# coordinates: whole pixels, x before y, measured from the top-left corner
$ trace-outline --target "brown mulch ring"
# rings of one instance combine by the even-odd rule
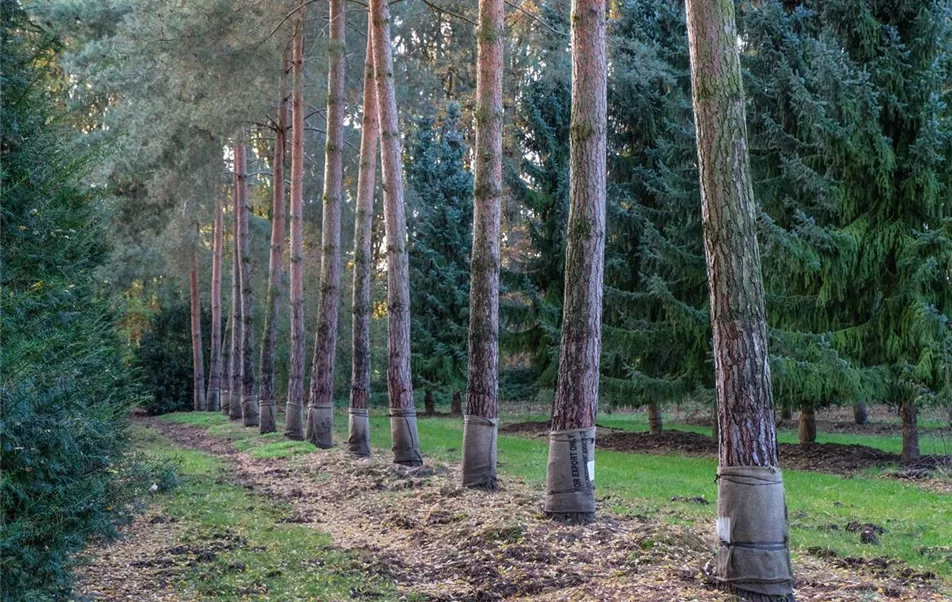
[[[863,445],[850,445],[831,443],[814,443],[809,445],[779,444],[779,450],[782,467],[791,469],[813,471],[849,476],[867,469],[899,464],[901,460],[899,455]],[[717,446],[708,435],[685,431],[667,430],[655,435],[645,432],[636,432],[600,427],[597,446],[602,449],[632,453],[681,454],[711,457],[717,457]],[[916,478],[927,479],[938,470],[952,470],[952,456],[924,456],[919,460],[889,474],[901,478]],[[545,436],[549,431],[549,422],[534,421],[508,424],[500,427],[499,433],[506,434]]]
[[[649,602],[692,601],[726,601],[732,598],[712,587],[711,570],[716,541],[712,529],[669,525],[651,517],[620,518],[602,510],[594,524],[571,527],[544,520],[539,511],[541,493],[519,481],[504,479],[502,491],[490,494],[461,489],[458,465],[436,464],[413,469],[392,465],[388,455],[376,452],[370,460],[355,460],[342,448],[285,459],[255,458],[198,428],[149,419],[147,423],[178,444],[220,456],[233,464],[232,476],[245,487],[273,500],[291,503],[294,517],[331,535],[336,546],[357,553],[365,570],[392,578],[402,597],[433,601],[475,602],[513,599],[535,601],[626,600]],[[801,602],[879,600],[948,600],[934,576],[916,574],[894,560],[883,563],[805,553],[796,561],[797,597]],[[81,577],[85,593],[113,590],[109,600],[190,600],[171,591],[162,577],[163,558],[177,550],[169,550],[176,527],[156,513],[138,518],[119,543],[94,551],[95,559]],[[140,576],[121,570],[130,560],[139,561]]]

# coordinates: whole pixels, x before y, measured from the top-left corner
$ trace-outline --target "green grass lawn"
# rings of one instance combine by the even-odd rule
[[[281,522],[291,515],[291,507],[252,493],[228,479],[227,467],[223,461],[209,454],[177,447],[153,430],[140,427],[135,430],[136,441],[148,453],[159,458],[175,458],[180,464],[181,486],[158,498],[159,510],[177,521],[181,528],[178,545],[214,550],[215,559],[183,567],[174,573],[178,589],[197,594],[198,599],[223,601],[257,599],[290,601],[339,600],[366,597],[384,601],[397,599],[395,585],[367,571],[352,553],[334,547],[329,536],[306,525]],[[216,429],[224,435],[232,425],[211,415],[190,414],[191,422]],[[254,446],[258,452],[273,443],[255,442]]]
[[[883,556],[900,558],[917,570],[934,571],[948,580],[952,577],[952,497],[926,491],[874,473],[848,478],[820,473],[789,470],[784,472],[794,554],[801,554],[814,547],[826,548],[842,555],[865,557]],[[712,502],[716,499],[716,460],[672,455],[631,454],[596,450],[597,495],[602,505],[620,514],[654,517],[667,522],[714,528],[715,504],[701,505],[670,501],[674,496],[701,496]],[[233,439],[236,446],[255,454],[277,457],[310,451],[307,444],[287,442],[278,434],[260,436],[252,429],[244,429],[220,415],[187,413],[164,416],[163,420],[201,425],[215,434]],[[546,438],[499,436],[499,471],[505,476],[518,478],[539,489],[544,483],[547,448]],[[462,434],[462,420],[420,419],[419,424],[421,444],[426,458],[458,463]],[[879,546],[860,545],[859,534],[844,531],[850,521],[875,523],[888,529]],[[390,446],[387,416],[377,415],[371,417],[373,446],[386,449]],[[346,420],[338,414],[336,426],[338,444],[345,438]],[[600,417],[598,422],[607,426],[625,423],[628,416],[618,419],[611,415]],[[853,442],[853,435],[827,435],[832,442]],[[641,425],[629,419],[628,425],[637,430]]]

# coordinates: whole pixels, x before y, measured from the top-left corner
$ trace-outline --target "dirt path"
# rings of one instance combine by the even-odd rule
[[[715,544],[712,534],[689,528],[666,525],[651,518],[623,520],[601,511],[596,523],[583,527],[564,527],[543,519],[539,513],[540,493],[512,479],[504,479],[504,491],[490,495],[460,489],[458,466],[441,464],[415,469],[398,468],[378,453],[371,460],[355,461],[341,448],[287,459],[259,459],[235,450],[227,440],[213,437],[198,428],[150,420],[148,424],[179,445],[211,453],[232,463],[236,480],[268,498],[292,504],[295,522],[309,524],[331,535],[336,546],[359,553],[367,569],[391,578],[401,593],[432,601],[555,600],[721,601],[731,599],[712,588],[708,574]],[[796,563],[799,601],[918,600],[952,600],[936,592],[937,582],[887,562],[869,566],[806,555]],[[112,575],[110,550],[133,543],[145,552],[170,524],[147,534],[141,526],[151,520],[148,515],[131,527],[134,536],[96,552],[95,573],[84,573],[83,590],[93,594],[99,585],[94,579]],[[135,597],[100,597],[109,600],[179,600],[151,576],[139,587],[155,586]]]

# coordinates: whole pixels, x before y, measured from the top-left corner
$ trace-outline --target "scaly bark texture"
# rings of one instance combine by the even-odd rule
[[[504,0],[480,0],[477,39],[476,143],[474,149],[474,195],[473,242],[471,259],[470,315],[468,349],[467,415],[495,420],[498,415],[498,354],[501,195],[502,191],[502,123],[503,117],[502,84],[504,44]],[[475,432],[464,429],[464,443],[463,482],[477,488],[492,490],[497,488],[495,460],[495,439],[481,438],[487,444],[475,445]],[[474,482],[471,474],[477,471],[484,473],[487,466],[492,470]]]
[[[191,258],[190,281],[190,298],[193,365],[193,385],[194,389],[193,410],[198,411],[205,411],[207,406],[206,401],[203,350],[201,326],[201,316],[200,295],[198,277],[198,255],[197,250],[193,250]]]
[[[553,408],[552,431],[547,477],[547,514],[555,519],[571,522],[586,522],[594,518],[594,457],[586,463],[584,478],[574,478],[583,486],[575,492],[585,501],[554,511],[559,475],[576,473],[579,469],[563,466],[575,456],[560,453],[566,446],[556,446],[557,438],[564,441],[568,434],[556,435],[559,431],[594,428],[597,408],[601,346],[601,318],[605,243],[607,100],[606,93],[605,0],[573,0],[571,25],[572,37],[572,121],[570,129],[570,204],[567,231],[564,308],[559,366]]]
[[[373,209],[379,127],[373,69],[372,23],[368,19],[367,48],[365,62],[363,101],[363,112],[356,208],[354,249],[352,351],[352,369],[350,407],[356,409],[368,409],[371,369],[369,331],[371,307],[372,239]]]
[[[294,440],[304,440],[303,411],[305,357],[305,346],[303,284],[303,172],[304,164],[303,141],[304,119],[303,82],[303,25],[305,10],[302,0],[302,5],[296,14],[292,47],[292,65],[293,79],[292,100],[290,213],[290,319],[291,343],[285,426],[285,437]]]
[[[321,448],[332,446],[334,368],[337,344],[337,331],[340,300],[340,230],[343,174],[343,125],[346,91],[345,0],[329,0],[329,16],[330,38],[328,48],[329,59],[327,111],[322,233],[322,255],[318,318],[314,350],[307,425],[307,440]]]
[[[760,257],[756,236],[756,207],[753,199],[747,142],[743,86],[733,1],[687,0],[686,7],[702,205],[703,234],[709,284],[718,406],[719,448],[719,473],[744,474],[738,467],[766,467],[781,488],[779,494],[770,498],[770,504],[753,505],[740,511],[736,506],[750,488],[751,479],[732,477],[719,479],[718,532],[722,545],[717,577],[723,585],[747,600],[792,600],[792,581],[777,582],[777,574],[789,571],[789,546],[786,526],[774,525],[775,516],[785,517],[785,510],[775,506],[783,501],[782,485],[776,472],[779,466],[772,391],[767,351],[767,331]],[[783,532],[783,540],[759,542],[772,547],[760,563],[739,560],[750,559],[751,532],[769,523],[772,532]],[[772,590],[770,596],[747,590],[748,583],[751,590]]]
[[[606,96],[605,7],[602,0],[574,0],[572,12],[572,121],[570,131],[570,205],[567,232],[564,309],[559,367],[553,411],[552,430],[594,427],[598,398],[605,231],[607,103]]]
[[[387,243],[388,309],[388,390],[391,410],[405,411],[414,409],[410,362],[410,311],[408,258],[406,246],[407,237],[402,176],[402,153],[394,86],[389,9],[386,0],[370,0],[370,10],[373,32],[374,66],[381,139],[381,153],[383,180],[385,227]],[[413,420],[411,438],[418,446],[418,439]],[[405,419],[391,415],[391,428],[394,433],[395,422]],[[421,456],[418,460],[403,463],[422,464]]]
[[[211,348],[209,378],[206,398],[208,411],[219,411],[221,407],[221,384],[223,366],[222,353],[222,318],[221,295],[221,279],[223,236],[223,222],[221,196],[221,190],[216,185],[215,196],[215,213],[213,229],[212,275],[211,294]]]
[[[240,205],[239,218],[239,236],[241,328],[241,415],[244,426],[258,426],[259,414],[255,388],[254,363],[253,358],[254,350],[253,299],[251,281],[251,260],[249,246],[249,226],[250,210],[247,186],[246,146],[240,141],[235,147],[235,157]]]
[[[280,314],[281,292],[285,275],[283,262],[285,239],[285,193],[284,170],[287,123],[287,105],[284,86],[282,84],[277,126],[275,133],[272,186],[272,223],[271,244],[269,260],[269,278],[263,341],[261,356],[260,415],[259,429],[262,434],[276,431],[275,417],[276,407],[274,388],[275,353],[277,340],[277,327]],[[289,61],[286,51],[282,59],[282,83],[286,77]]]
[[[242,360],[241,353],[243,320],[242,315],[241,295],[240,243],[239,214],[241,213],[241,205],[237,167],[233,172],[232,208],[233,242],[233,259],[232,324],[230,362],[230,400],[228,416],[232,420],[240,420],[242,416],[241,404],[242,384]]]
[[[753,198],[747,145],[744,99],[733,3],[688,0],[687,13],[702,201],[703,230],[709,280],[721,441],[719,459],[722,466],[778,466],[773,400],[767,352],[767,333],[760,257],[756,236],[756,207]]]
[[[371,368],[369,331],[371,306],[372,239],[374,193],[379,130],[373,64],[372,21],[368,19],[367,41],[364,72],[363,111],[354,236],[354,262],[352,312],[352,369],[350,399],[351,418],[349,422],[348,446],[351,452],[365,456],[369,451],[369,423],[361,414],[368,409]]]

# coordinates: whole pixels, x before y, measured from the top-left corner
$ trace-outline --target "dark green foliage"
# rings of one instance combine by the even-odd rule
[[[612,21],[610,44],[613,68],[609,89],[610,148],[609,225],[606,249],[606,289],[604,313],[601,403],[632,405],[678,401],[690,394],[708,391],[713,384],[713,367],[710,360],[710,329],[706,270],[701,234],[701,213],[690,89],[690,73],[683,4],[661,0],[654,2],[620,2],[618,19]]]
[[[412,331],[413,374],[422,386],[449,389],[464,386],[466,375],[469,290],[469,267],[472,238],[472,176],[465,170],[464,161],[467,150],[459,125],[459,105],[450,102],[439,127],[431,117],[418,118],[415,135],[408,149],[407,176],[410,187],[408,202],[409,255]]]
[[[151,393],[151,397],[142,404],[150,415],[193,409],[194,389],[190,306],[184,302],[175,302],[162,308],[151,317],[149,329],[144,333],[135,354],[135,365],[142,387]],[[202,334],[210,332],[210,317],[203,307],[202,320]],[[208,353],[206,348],[206,365]]]
[[[512,199],[519,203],[525,216],[521,237],[528,248],[520,249],[502,274],[503,285],[510,291],[501,301],[501,317],[505,329],[501,338],[502,349],[511,354],[525,354],[528,365],[534,373],[536,386],[548,388],[553,386],[557,366],[564,285],[565,236],[568,213],[570,98],[571,88],[564,72],[557,71],[525,83],[515,121],[520,131],[519,164],[507,163],[505,177]]]
[[[773,368],[780,399],[816,405],[839,402],[933,400],[945,384],[952,294],[949,277],[952,260],[952,207],[948,201],[952,176],[952,115],[949,110],[952,37],[949,2],[808,2],[791,11],[777,1],[747,6],[742,13],[751,51],[744,62],[750,72],[752,159],[757,180],[755,193],[765,210],[761,233],[770,322],[780,331],[772,335]]]
[[[98,296],[96,270],[107,254],[105,222],[108,215],[99,197],[77,184],[94,155],[66,144],[75,134],[66,124],[70,116],[63,95],[65,82],[56,69],[57,41],[27,20],[16,2],[2,1],[0,9],[3,104],[0,116],[3,203],[0,218],[3,294],[0,303],[3,375],[0,388],[3,471],[0,489],[3,513],[0,549],[0,599],[42,601],[67,599],[71,587],[70,557],[90,538],[113,535],[117,523],[127,518],[147,488],[152,471],[128,453],[127,414],[136,398],[115,332],[113,302]]]

